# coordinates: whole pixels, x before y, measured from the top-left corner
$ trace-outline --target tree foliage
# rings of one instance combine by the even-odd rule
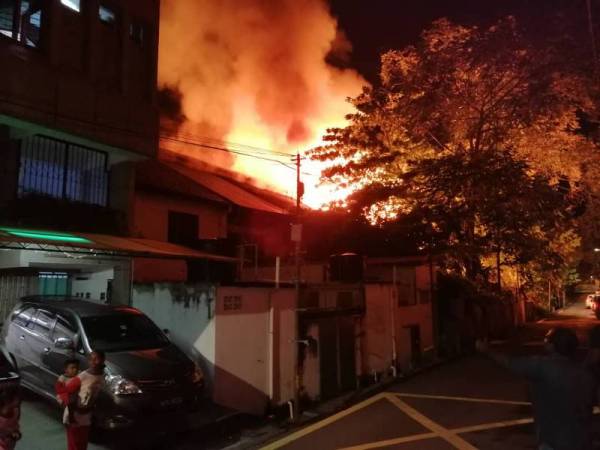
[[[356,189],[343,206],[387,228],[411,222],[414,238],[448,255],[448,262],[472,278],[485,274],[480,262],[483,256],[500,251],[507,264],[525,264],[537,259],[559,266],[565,262],[560,249],[550,244],[573,227],[573,219],[581,205],[582,168],[590,153],[590,143],[579,132],[578,112],[592,110],[593,103],[584,88],[587,84],[581,75],[560,62],[563,55],[553,47],[536,46],[522,36],[514,19],[509,17],[486,29],[459,26],[442,19],[425,32],[417,45],[385,53],[382,57],[380,84],[364,89],[363,93],[352,101],[356,109],[345,128],[331,129],[326,139],[329,144],[312,151],[312,158],[332,163],[324,177],[342,186],[353,185]]]

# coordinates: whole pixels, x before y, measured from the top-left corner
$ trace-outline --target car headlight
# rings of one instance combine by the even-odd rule
[[[116,395],[130,395],[141,394],[142,390],[133,382],[119,375],[106,375],[106,382],[110,392]]]
[[[197,384],[203,384],[204,382],[204,374],[201,368],[196,364],[195,363],[193,369],[190,375],[190,379],[192,383]]]

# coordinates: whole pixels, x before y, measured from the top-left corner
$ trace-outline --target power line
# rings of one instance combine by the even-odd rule
[[[190,141],[178,139],[170,136],[161,135],[160,138],[166,140],[185,144],[206,149],[216,150],[234,154],[236,155],[248,157],[268,162],[275,163],[279,164],[291,170],[296,170],[296,167],[288,164],[283,161],[254,154],[247,153],[216,145]],[[307,172],[303,172],[305,175],[318,176],[317,174]],[[284,156],[288,157],[292,155],[286,154]]]

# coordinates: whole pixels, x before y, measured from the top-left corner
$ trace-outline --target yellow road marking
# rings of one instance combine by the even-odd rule
[[[457,449],[462,450],[478,450],[478,449],[456,434],[438,424],[412,407],[395,395],[386,394],[386,398],[407,415],[436,434],[441,438],[447,441]]]
[[[288,444],[335,422],[364,408],[378,401],[386,398],[386,394],[378,394],[370,398],[347,409],[300,430],[262,448],[261,450],[273,450],[278,449]]]
[[[438,395],[419,394],[405,393],[398,393],[394,392],[390,394],[408,398],[421,398],[426,399],[449,400],[480,403],[499,404],[513,405],[524,406],[530,406],[532,402],[515,401],[492,399],[465,397],[446,396]]]
[[[350,447],[346,447],[338,450],[367,450],[384,447],[400,444],[414,442],[416,441],[434,438],[440,438],[437,434],[433,432],[425,433],[418,434],[397,438],[381,441],[370,443],[362,444]]]
[[[433,433],[426,433],[413,435],[400,438],[391,439],[348,447],[338,450],[368,450],[390,446],[405,443],[434,438],[440,438],[440,436],[432,432]],[[509,421],[482,424],[453,429],[448,430],[455,434],[459,434],[480,431],[484,431],[493,429],[509,427],[526,424],[533,423],[533,418],[526,418]]]
[[[535,419],[531,418],[525,418],[521,419],[517,419],[508,421],[501,421],[493,423],[488,423],[477,425],[453,429],[451,431],[458,434],[468,433],[472,432],[481,431],[485,431],[500,428],[510,427],[515,426],[533,423]]]

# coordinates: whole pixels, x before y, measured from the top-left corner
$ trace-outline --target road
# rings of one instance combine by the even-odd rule
[[[284,449],[289,450],[331,450],[335,449],[354,450],[378,449],[391,450],[444,450],[448,449],[515,450],[536,448],[527,383],[484,357],[472,356],[442,366],[407,381],[398,383],[388,390],[333,416],[279,439],[262,448],[266,450]],[[503,351],[523,353],[539,353],[545,332],[551,327],[562,326],[573,328],[584,344],[589,329],[598,322],[581,301],[556,315],[523,329],[509,342],[502,345]],[[600,419],[596,425],[600,428]]]

